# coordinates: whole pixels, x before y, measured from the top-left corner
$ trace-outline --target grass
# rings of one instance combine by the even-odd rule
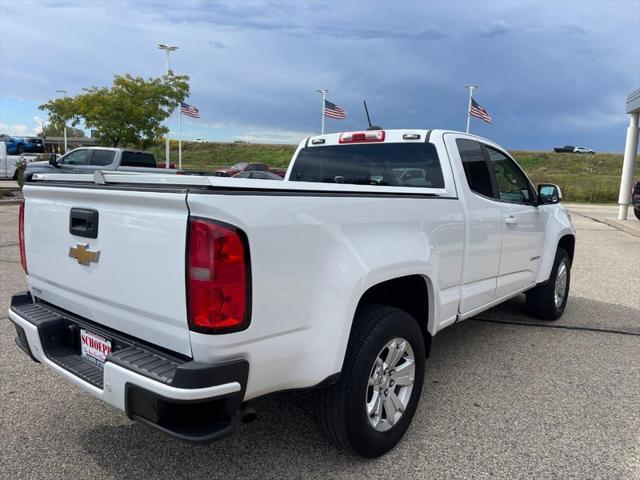
[[[598,154],[594,155],[547,152],[521,151],[510,151],[534,183],[555,183],[561,187],[565,202],[617,203],[623,155],[619,154]],[[183,168],[191,170],[211,172],[222,166],[229,166],[241,161],[265,163],[275,167],[286,167],[295,151],[296,145],[278,145],[235,143],[206,143],[184,142],[183,147]],[[159,159],[164,158],[164,145],[157,145],[149,149]],[[177,142],[172,142],[171,159],[177,164]],[[636,176],[640,176],[640,162],[637,161]]]

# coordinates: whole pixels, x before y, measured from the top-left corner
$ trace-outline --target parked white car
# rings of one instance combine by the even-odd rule
[[[315,414],[323,434],[336,446],[367,458],[382,455],[398,443],[409,426],[419,400],[432,337],[447,326],[466,319],[524,292],[529,312],[548,321],[561,317],[567,303],[576,235],[556,185],[539,185],[537,191],[510,155],[495,143],[469,134],[439,130],[374,130],[315,136],[300,142],[283,181],[181,175],[110,173],[73,175],[37,174],[24,189],[25,202],[20,212],[20,252],[30,290],[13,296],[9,317],[16,326],[19,346],[36,361],[44,363],[65,379],[125,412],[131,418],[179,438],[205,443],[231,433],[233,417],[255,398],[277,391],[313,388]]]
[[[595,150],[585,147],[575,147],[573,151],[573,153],[586,154],[594,154],[596,153]]]

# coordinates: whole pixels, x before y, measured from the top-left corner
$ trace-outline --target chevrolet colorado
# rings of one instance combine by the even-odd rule
[[[231,433],[235,416],[251,399],[281,390],[313,388],[316,423],[334,445],[367,458],[387,453],[402,437],[416,412],[432,337],[442,329],[525,292],[530,313],[547,321],[561,317],[567,302],[576,235],[556,185],[539,185],[537,191],[510,155],[495,143],[472,135],[442,130],[370,130],[305,138],[296,150],[283,181],[187,176],[114,173],[69,175],[37,174],[25,187],[19,222],[20,251],[30,290],[14,295],[8,315],[16,327],[18,346],[33,359],[45,364],[70,382],[123,411],[128,417],[182,439],[204,443]]]

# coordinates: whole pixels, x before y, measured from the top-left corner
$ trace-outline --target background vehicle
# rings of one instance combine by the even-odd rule
[[[232,420],[242,403],[273,392],[314,387],[314,410],[320,429],[334,445],[366,457],[380,456],[398,443],[410,424],[421,394],[426,361],[432,337],[441,330],[525,292],[529,313],[546,321],[560,318],[567,304],[576,235],[556,185],[544,184],[536,190],[513,159],[496,143],[468,134],[438,130],[378,130],[324,135],[305,139],[299,146],[282,182],[217,177],[107,172],[97,179],[92,175],[37,175],[24,188],[25,202],[20,214],[20,252],[30,291],[14,296],[9,316],[17,327],[18,343],[24,351],[71,382],[123,411],[131,418],[178,437],[199,442],[212,441],[232,432]]]
[[[574,153],[585,154],[594,154],[596,153],[595,150],[587,148],[588,147],[575,147],[573,151]]]
[[[640,220],[640,179],[636,184],[634,188],[634,190],[632,194],[632,204],[634,209],[634,213],[638,220]]]
[[[559,153],[573,153],[576,147],[571,145],[566,145],[562,147],[558,147],[554,148],[554,152]]]
[[[17,181],[17,174],[16,165],[21,159],[27,162],[30,162],[37,158],[36,156],[22,155],[8,155],[5,142],[0,140],[0,178],[9,178]]]
[[[32,153],[44,153],[44,143],[42,139],[38,138],[24,138],[25,146],[25,152]]]
[[[98,147],[80,147],[69,152],[56,160],[32,162],[28,164],[25,170],[25,180],[29,182],[35,173],[91,173],[97,170],[107,171],[111,170],[139,172],[157,171],[161,169],[163,173],[176,173],[176,170],[167,170],[157,165],[153,153],[129,149]]]
[[[0,136],[0,142],[4,142],[6,145],[7,155],[21,155],[27,151],[25,139],[14,137],[4,134]]]
[[[276,180],[283,180],[283,177],[279,176],[274,173],[262,171],[245,171],[232,176],[235,178],[265,179]]]
[[[216,170],[215,173],[216,176],[226,176],[231,177],[236,175],[241,172],[258,171],[270,172],[280,176],[283,178],[286,172],[284,170],[276,169],[272,169],[266,164],[259,163],[239,162],[229,168],[224,168]]]

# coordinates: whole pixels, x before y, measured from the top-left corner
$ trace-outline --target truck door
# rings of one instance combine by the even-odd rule
[[[494,190],[491,172],[482,147],[476,140],[446,134],[448,151],[459,155],[463,171],[458,171],[457,178],[464,177],[457,186],[458,191],[462,193],[467,216],[467,223],[465,243],[466,244],[461,291],[461,297],[459,310],[463,315],[496,299],[496,290],[501,250],[502,234],[502,220],[500,208],[494,197]],[[452,158],[454,165],[458,164],[453,153]]]
[[[535,192],[527,177],[514,161],[505,153],[485,144],[485,150],[489,159],[497,190],[497,199],[499,200],[502,220],[502,245],[496,292],[498,298],[535,283],[535,278],[540,262],[541,251],[546,221],[546,211],[537,207]]]

